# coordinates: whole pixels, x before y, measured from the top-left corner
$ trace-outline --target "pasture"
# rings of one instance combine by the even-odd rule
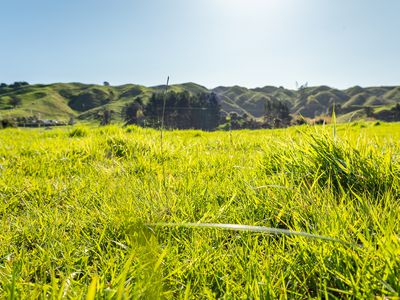
[[[224,132],[180,131],[165,131],[161,149],[159,132],[152,129],[112,126],[98,127],[82,126],[52,129],[4,129],[0,133],[0,295],[5,298],[98,299],[158,298],[173,299],[198,299],[355,298],[394,297],[400,294],[400,124],[361,123],[332,126],[303,126],[286,129]],[[184,226],[189,223],[237,224],[260,226],[278,229],[276,233]],[[313,237],[290,234],[294,232],[318,235]],[[172,223],[178,226],[164,226],[159,223]],[[319,235],[333,240],[320,239]]]

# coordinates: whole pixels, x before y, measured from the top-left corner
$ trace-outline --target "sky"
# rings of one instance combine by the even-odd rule
[[[105,80],[114,85],[133,83],[149,86],[163,84],[169,75],[171,83],[195,82],[208,87],[239,85],[251,88],[269,85],[296,88],[295,83],[303,84],[307,82],[309,86],[324,85],[339,88],[345,88],[356,85],[367,86],[400,85],[400,0],[148,0],[0,0],[0,82],[27,81],[31,83],[75,82],[102,84]]]

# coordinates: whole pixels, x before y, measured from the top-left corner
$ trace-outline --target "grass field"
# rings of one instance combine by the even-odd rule
[[[221,132],[208,133],[199,131],[169,131],[164,133],[164,148],[160,149],[160,133],[151,129],[111,126],[99,128],[81,127],[61,128],[52,130],[8,129],[0,131],[0,295],[4,298],[101,299],[156,298],[196,299],[343,298],[397,297],[400,293],[400,124],[383,124],[364,123],[325,127],[295,127],[279,130]],[[154,223],[171,223],[183,225],[189,223],[241,224],[270,227],[290,231],[266,232],[239,231],[187,226],[161,226]],[[303,232],[335,239],[331,241],[292,233]]]

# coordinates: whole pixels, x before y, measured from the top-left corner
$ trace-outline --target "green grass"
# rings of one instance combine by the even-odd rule
[[[256,131],[234,131],[231,138],[227,132],[165,131],[163,155],[160,150],[160,132],[136,127],[69,127],[50,130],[38,129],[7,129],[0,132],[0,295],[5,298],[85,298],[90,299],[165,298],[169,299],[304,298],[358,298],[395,297],[400,295],[400,165],[400,124],[364,123],[338,125],[335,138],[332,127],[293,127],[289,129]],[[236,224],[228,229],[206,224]],[[261,226],[256,228],[236,225]]]

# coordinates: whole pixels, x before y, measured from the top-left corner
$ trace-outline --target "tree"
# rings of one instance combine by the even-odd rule
[[[0,120],[0,129],[3,128],[13,127],[17,127],[17,125],[15,121],[16,120],[10,119],[2,119],[4,120]]]
[[[144,116],[143,111],[143,107],[142,103],[140,99],[136,100],[136,101],[129,103],[123,108],[122,112],[122,116],[125,121],[127,126],[128,125],[133,124],[142,125],[143,120]]]
[[[19,81],[21,82],[15,82],[9,86],[12,88],[18,88],[29,85],[29,83],[24,81]]]
[[[281,127],[289,125],[292,118],[290,114],[290,111],[288,106],[285,102],[281,101],[278,99],[271,99],[273,100],[268,100],[265,104],[264,122],[265,126],[270,127]]]
[[[374,116],[374,112],[372,107],[368,106],[366,107],[364,107],[364,111],[367,117],[372,117]]]
[[[100,121],[100,125],[104,126],[107,125],[111,124],[112,111],[110,110],[105,110],[103,113],[101,123]]]
[[[110,86],[110,83],[106,81],[104,81],[103,84],[105,86]]]
[[[238,113],[233,111],[231,112],[230,112],[228,117],[227,120],[229,124],[230,129],[240,129],[241,127],[240,122],[239,124],[240,118],[240,117]]]
[[[400,104],[398,103],[397,102],[396,106],[391,109],[392,117],[393,121],[397,121],[400,120]]]
[[[150,97],[149,101],[145,107],[144,108],[144,114],[146,122],[146,125],[156,128],[156,127],[160,126],[161,122],[161,118],[163,105],[163,95],[160,93],[153,93]]]
[[[216,128],[219,124],[220,114],[221,109],[217,95],[213,92],[210,94],[208,94],[207,99],[207,120],[206,125],[204,129],[207,130],[212,130]]]
[[[13,108],[15,108],[20,105],[21,105],[22,102],[20,98],[15,96],[12,96],[9,101],[9,105],[13,106]]]

